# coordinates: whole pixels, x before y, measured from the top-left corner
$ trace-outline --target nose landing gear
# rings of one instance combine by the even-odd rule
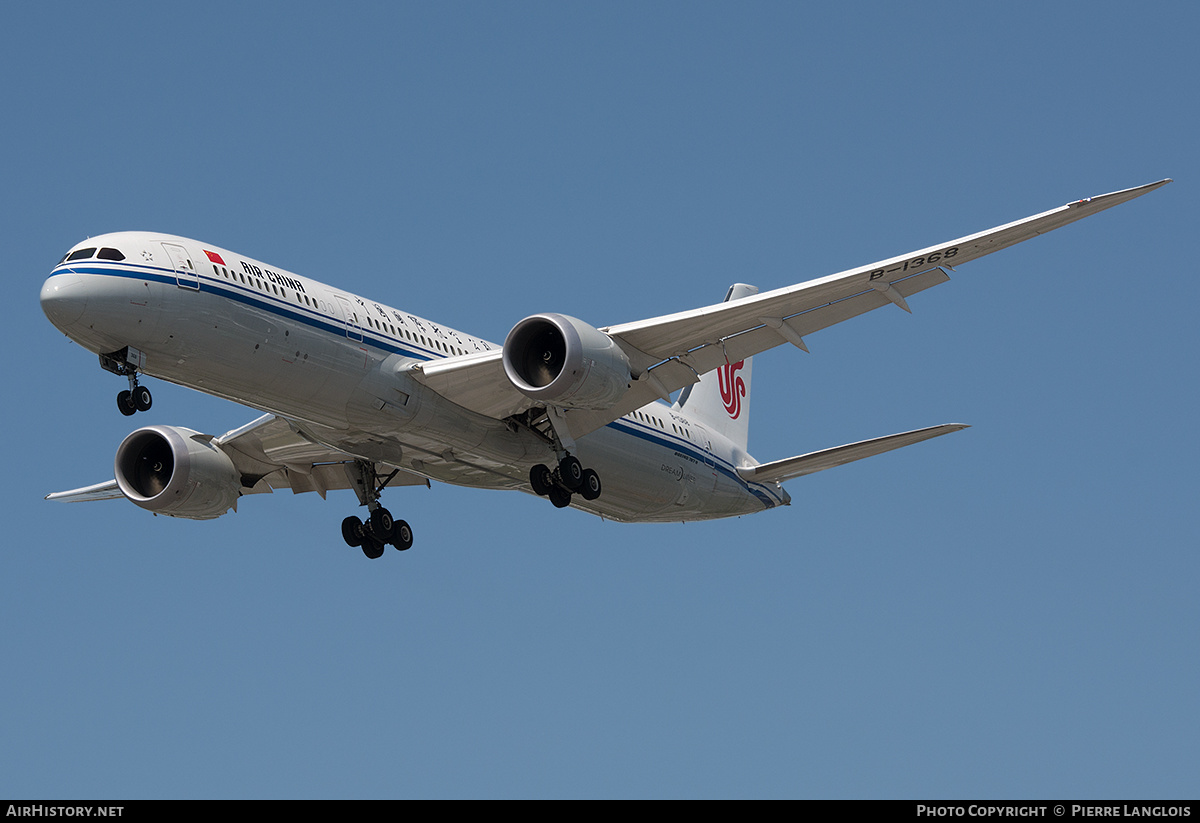
[[[152,397],[148,388],[138,385],[138,371],[144,363],[144,355],[139,351],[128,346],[115,352],[99,355],[100,364],[106,371],[129,378],[129,389],[117,393],[117,407],[123,415],[129,416],[141,411],[148,411],[152,405]]]
[[[152,397],[149,389],[136,383],[136,374],[130,374],[130,380],[132,385],[130,390],[123,390],[117,394],[117,405],[122,414],[129,416],[140,411],[148,411],[152,405]]]

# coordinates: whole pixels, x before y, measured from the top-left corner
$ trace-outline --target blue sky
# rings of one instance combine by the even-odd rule
[[[3,229],[8,271],[3,330],[10,364],[0,610],[0,795],[12,797],[1195,797],[1200,791],[1197,385],[1194,256],[1198,12],[1194,4],[582,3],[128,4],[6,4]],[[612,524],[523,495],[442,487],[392,490],[385,502],[416,531],[415,550],[372,562],[341,542],[337,527],[356,502],[347,494],[257,497],[217,522],[157,518],[127,503],[51,504],[42,495],[110,478],[114,449],[134,425],[113,407],[121,382],[47,323],[36,301],[42,280],[67,247],[91,234],[138,228],[194,236],[497,341],[526,314],[557,310],[602,326],[717,302],[735,280],[773,288],[869,263],[1093,195],[1166,178],[1177,182],[1142,199],[959,269],[951,283],[912,299],[913,315],[882,309],[755,360],[751,449],[763,461],[939,422],[971,423],[965,432],[789,483],[792,507],[726,522],[661,526]],[[152,380],[155,408],[138,420],[221,433],[254,417],[249,409]]]

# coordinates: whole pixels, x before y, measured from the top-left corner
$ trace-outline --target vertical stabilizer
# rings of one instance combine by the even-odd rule
[[[725,364],[703,375],[699,382],[685,389],[678,398],[676,406],[691,418],[725,437],[744,450],[748,444],[750,387],[751,383],[751,357],[741,361]],[[758,294],[758,287],[736,282],[728,290],[725,303]]]

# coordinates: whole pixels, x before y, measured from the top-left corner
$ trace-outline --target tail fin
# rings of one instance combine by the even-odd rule
[[[681,393],[675,405],[698,422],[719,433],[744,450],[748,445],[750,388],[751,384],[751,357],[741,361],[725,364],[703,375],[698,383],[688,387]],[[758,287],[736,282],[729,288],[724,303],[758,294]]]

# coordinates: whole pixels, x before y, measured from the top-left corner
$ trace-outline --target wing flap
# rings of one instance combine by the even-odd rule
[[[747,481],[761,483],[780,482],[842,465],[967,428],[965,424],[946,424],[927,428],[880,437],[758,465],[738,468],[738,474]]]
[[[314,491],[324,497],[326,491],[355,488],[354,482],[344,469],[345,464],[354,460],[353,456],[324,445],[305,434],[301,427],[283,418],[267,414],[244,426],[223,435],[215,441],[230,457],[248,485],[246,493],[260,493],[287,488],[298,494]],[[426,478],[387,463],[378,463],[377,470],[383,474],[398,472],[388,485],[429,485]]]

